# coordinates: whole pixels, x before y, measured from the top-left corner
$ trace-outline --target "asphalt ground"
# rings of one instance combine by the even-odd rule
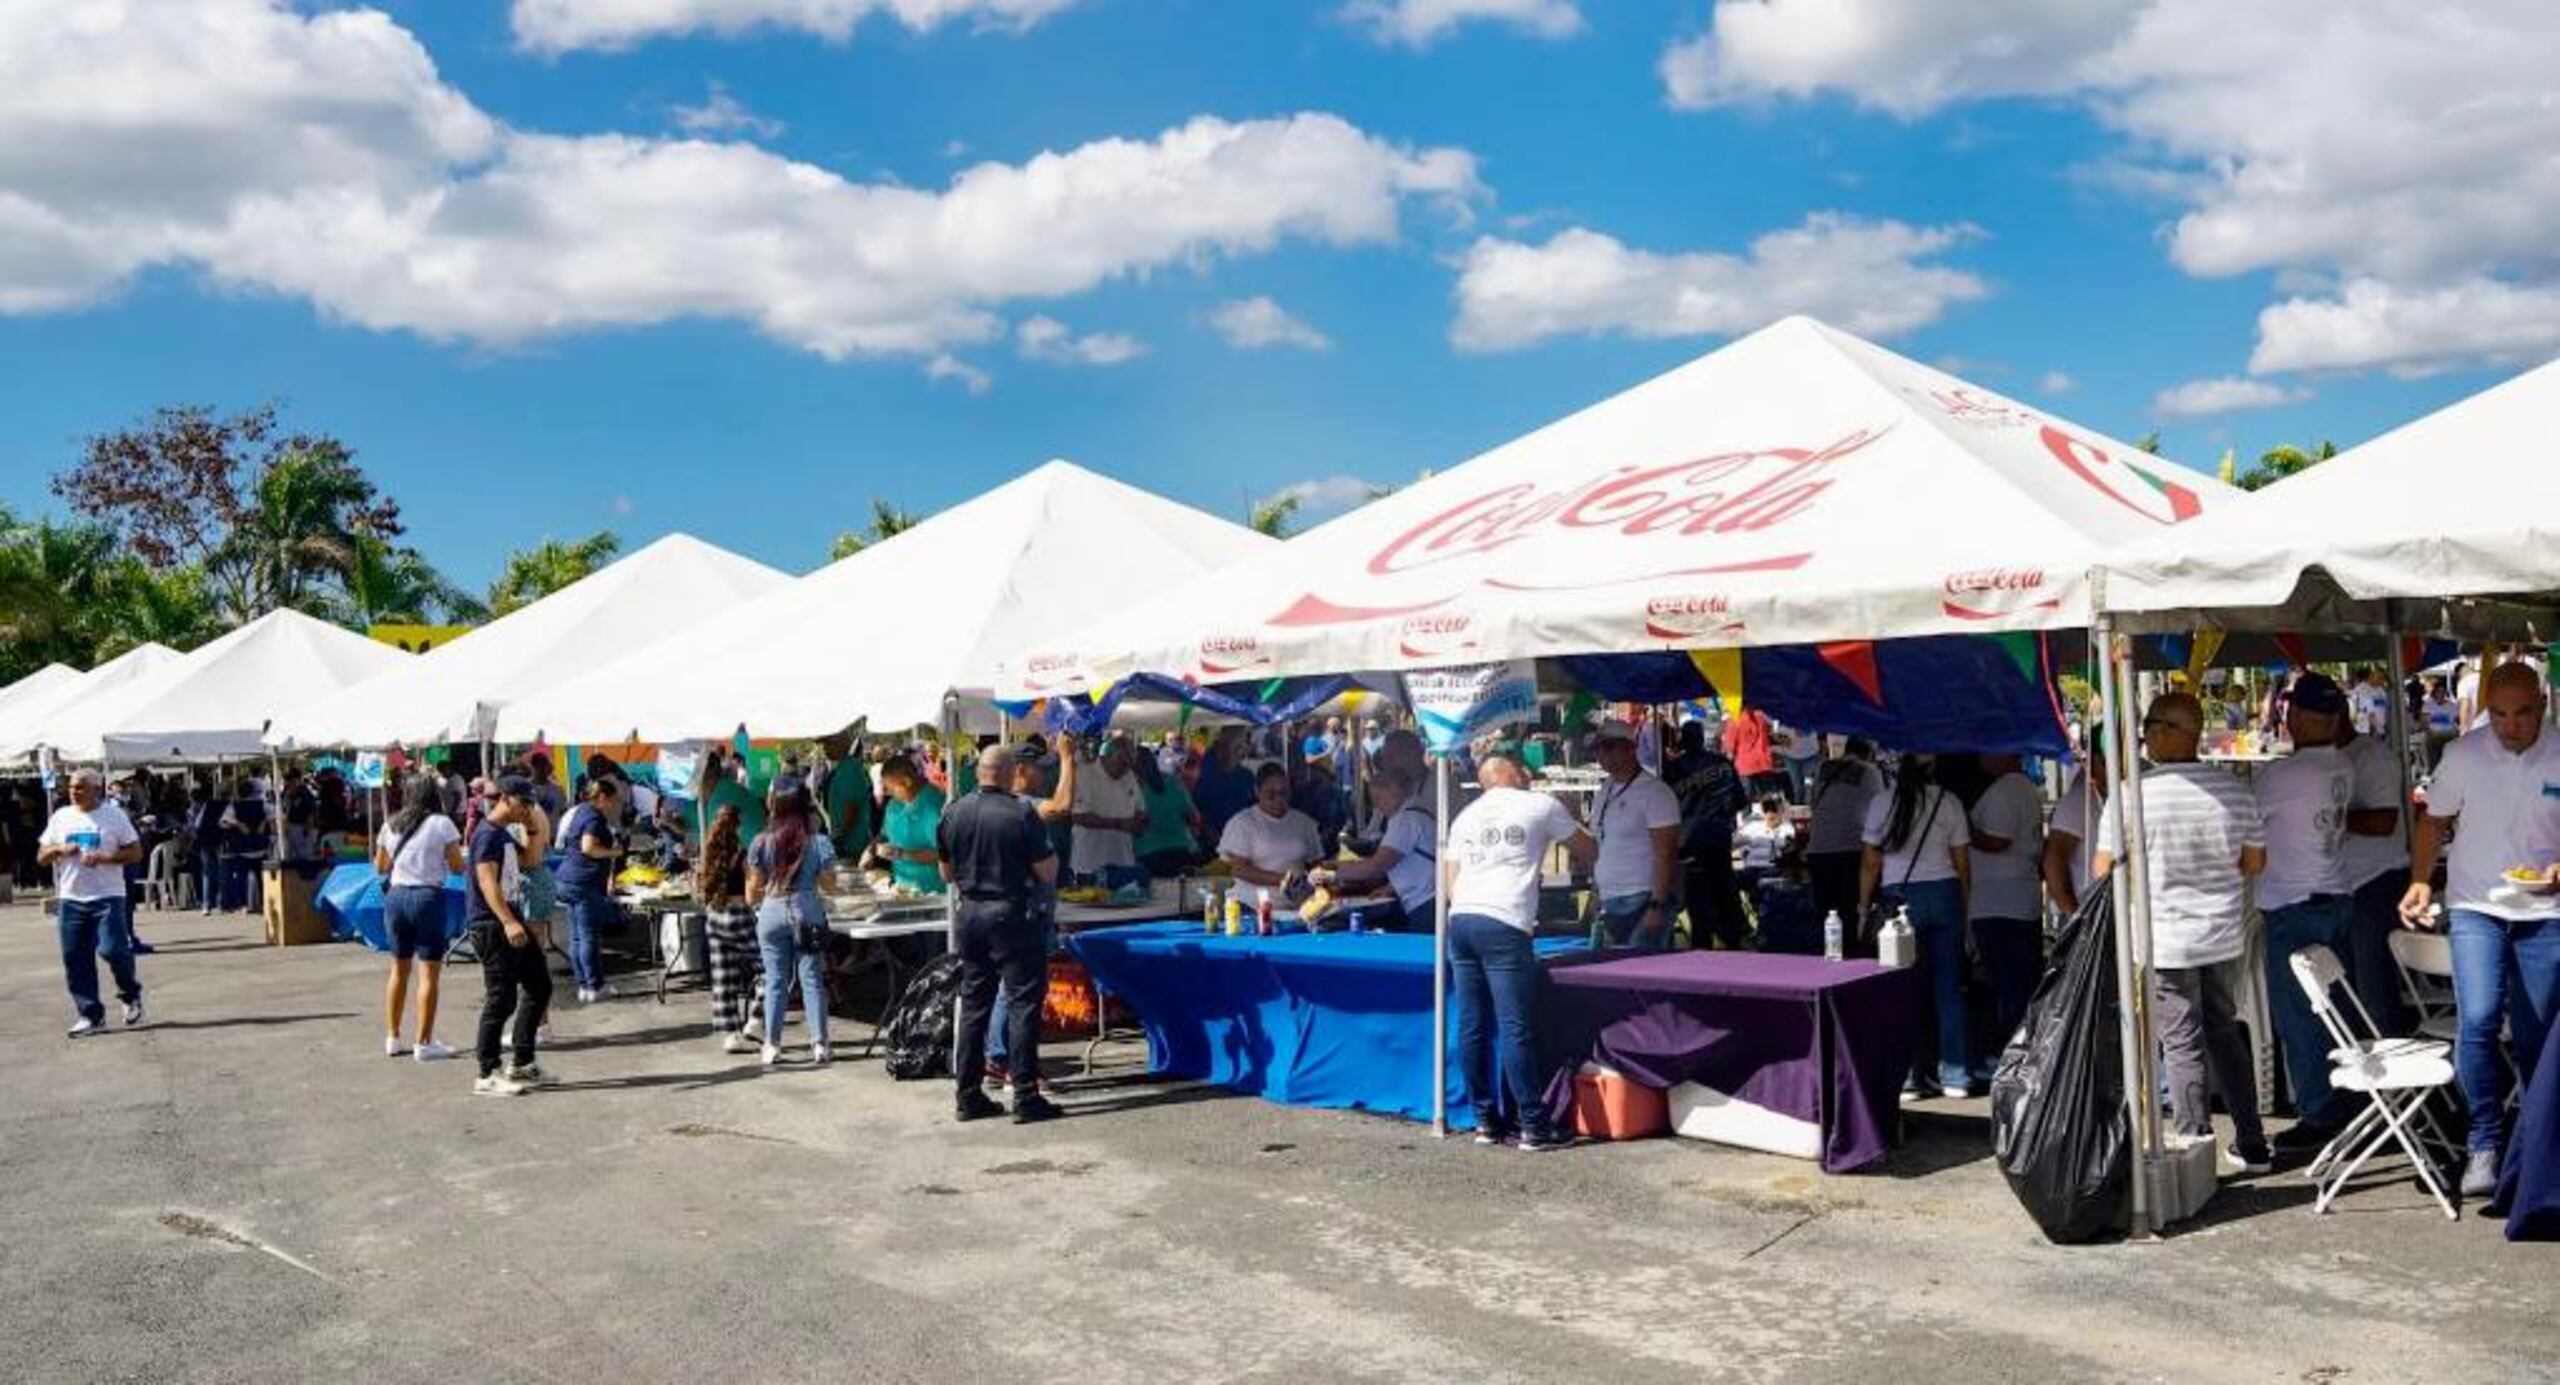
[[[951,1123],[948,1085],[894,1083],[870,1059],[772,1070],[716,1051],[700,991],[562,1009],[546,1063],[565,1083],[519,1100],[473,1098],[469,1062],[422,1065],[380,1054],[381,959],[351,945],[269,950],[245,919],[144,914],[149,1026],[73,1043],[50,919],[23,902],[0,911],[0,1378],[34,1381],[949,1381],[1506,1380],[2496,1382],[2560,1376],[2560,1247],[2508,1245],[2490,1220],[2447,1222],[2397,1164],[2376,1171],[2322,1218],[2298,1174],[2228,1184],[2202,1219],[2155,1243],[2063,1248],[2044,1243],[1989,1163],[1983,1102],[1908,1106],[1908,1141],[1885,1168],[1834,1178],[1807,1164],[1686,1141],[1591,1145],[1544,1156],[1478,1148],[1393,1119],[1275,1107],[1218,1090],[1145,1081],[1142,1045],[1109,1045],[1093,1074],[1053,1047],[1049,1071],[1071,1118],[1045,1126]],[[477,968],[462,966],[448,986],[442,1035],[467,1042],[480,1000]]]

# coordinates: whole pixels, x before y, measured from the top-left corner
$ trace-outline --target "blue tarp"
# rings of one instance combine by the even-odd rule
[[[1137,674],[1115,682],[1098,702],[1083,694],[1048,699],[1044,727],[1052,733],[1063,729],[1081,736],[1097,734],[1108,726],[1119,705],[1128,700],[1190,703],[1214,714],[1257,725],[1293,721],[1306,716],[1356,684],[1344,676],[1276,679],[1254,684],[1197,685],[1155,674]],[[1001,704],[1011,715],[1013,704]],[[1026,713],[1030,704],[1019,704]]]
[[[1800,730],[1865,736],[1891,748],[1947,752],[1973,751],[2060,755],[2068,746],[2045,662],[2039,657],[2039,677],[2028,677],[2012,647],[1993,637],[1948,636],[1874,642],[1879,700],[1835,668],[1812,645],[1746,649],[1742,652],[1743,696],[1778,722]],[[1605,700],[1660,705],[1711,696],[1714,691],[1687,653],[1671,652],[1563,657],[1556,661],[1576,683]]]
[[[391,951],[383,910],[383,880],[370,863],[349,863],[338,866],[325,878],[314,895],[317,908],[332,921],[334,933],[339,939],[356,938],[371,950],[386,953]],[[444,887],[448,938],[458,938],[463,931],[465,878],[458,874],[449,876]]]
[[[1369,1111],[1428,1121],[1432,1114],[1430,1029],[1433,938],[1426,934],[1287,934],[1271,937],[1208,935],[1197,921],[1117,927],[1074,934],[1066,943],[1104,989],[1137,1012],[1149,1038],[1151,1072],[1208,1082],[1284,1104]],[[1449,1069],[1448,1112],[1452,1126],[1469,1126],[1472,1117],[1454,1061]],[[1584,951],[1582,940],[1541,939],[1541,956]]]

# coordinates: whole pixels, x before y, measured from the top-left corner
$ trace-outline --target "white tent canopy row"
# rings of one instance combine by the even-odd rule
[[[0,725],[4,725],[14,709],[28,704],[48,691],[78,680],[82,675],[79,671],[59,662],[50,664],[11,683],[5,688],[0,688]]]
[[[263,733],[275,715],[410,661],[408,654],[294,610],[277,610],[110,689],[79,699],[21,727],[22,744],[6,748],[22,754],[41,745],[72,761],[198,761],[264,754]]]
[[[1030,641],[1006,670],[1003,696],[1082,690],[1142,671],[1215,682],[1275,676],[1423,668],[1511,658],[2084,627],[2092,614],[2089,572],[2105,549],[2206,514],[2239,496],[2229,487],[1806,318],[1789,318],[1664,375],[1344,516],[1261,556],[1060,637]]]
[[[567,681],[628,649],[678,631],[677,648],[704,621],[723,620],[754,599],[790,585],[791,576],[682,533],[667,536],[550,595],[486,624],[380,675],[278,719],[267,739],[276,748],[418,746],[492,738],[500,710],[514,700]],[[686,660],[715,667],[738,682],[754,651],[723,639],[711,658],[695,647]]]
[[[81,709],[164,666],[179,661],[183,656],[157,643],[145,643],[70,679],[54,679],[32,693],[12,699],[0,712],[0,763],[14,763],[28,759],[45,740],[46,728],[58,718]]]
[[[720,739],[741,728],[758,737],[822,737],[861,722],[898,728],[937,723],[951,696],[982,703],[993,695],[999,660],[1062,630],[1277,545],[1252,530],[1055,459],[1015,479],[724,615],[716,642],[674,637],[640,649],[580,677],[509,702],[496,717],[496,738],[510,743],[541,738],[570,743]]]
[[[2104,559],[2102,605],[2134,628],[2361,629],[2549,642],[2560,637],[2560,415],[2560,362],[2552,362],[2395,430],[2195,523],[2131,543]]]

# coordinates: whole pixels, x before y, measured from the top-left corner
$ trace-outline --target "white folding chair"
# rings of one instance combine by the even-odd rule
[[[2448,1044],[2427,1038],[2377,1038],[2373,1021],[2344,981],[2343,969],[2332,950],[2315,944],[2292,953],[2289,967],[2334,1044],[2331,1083],[2336,1090],[2363,1093],[2370,1101],[2304,1171],[2319,1189],[2313,1213],[2323,1214],[2340,1190],[2384,1145],[2396,1142],[2409,1159],[2419,1179],[2450,1219],[2459,1219],[2428,1150],[2431,1144],[2450,1156],[2460,1153],[2425,1105],[2435,1091],[2455,1081]],[[2345,993],[2349,1009],[2341,1010],[2334,997]]]
[[[162,910],[187,907],[183,882],[176,872],[177,858],[177,844],[173,841],[164,841],[155,846],[149,855],[142,885],[144,902],[154,908]]]
[[[2388,935],[2388,946],[2400,976],[2402,992],[2418,1016],[2419,1035],[2452,1043],[2459,1033],[2452,987],[2453,966],[2450,940],[2444,933],[2395,927]]]

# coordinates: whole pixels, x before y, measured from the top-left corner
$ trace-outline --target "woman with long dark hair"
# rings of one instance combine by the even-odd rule
[[[800,982],[805,1020],[809,1028],[811,1062],[822,1065],[829,1061],[824,953],[825,917],[816,883],[834,859],[833,845],[815,826],[808,792],[795,784],[778,788],[770,800],[766,827],[748,849],[745,898],[756,911],[756,935],[765,974],[762,1062],[771,1067],[782,1059],[781,1039],[790,982],[796,972]]]
[[[727,1053],[757,1052],[760,1044],[751,1032],[756,1026],[753,1001],[759,965],[755,912],[746,905],[746,851],[739,834],[740,815],[734,805],[724,805],[711,820],[697,868],[695,890],[706,914],[705,945],[714,1033]]]
[[[413,959],[421,976],[413,1057],[422,1063],[452,1057],[454,1051],[434,1039],[442,965],[450,943],[444,889],[447,878],[462,871],[463,853],[459,829],[444,812],[439,787],[426,775],[411,775],[403,784],[402,806],[385,825],[374,847],[373,862],[385,879],[383,909],[392,955],[384,1002],[386,1056],[402,1054],[401,1030]]]
[[[1965,990],[1965,925],[1970,887],[1969,826],[1964,806],[1937,783],[1931,756],[1905,754],[1890,794],[1877,796],[1865,822],[1860,911],[1863,920],[1876,905],[1906,911],[1917,938],[1920,965],[1936,1011],[1938,1087],[1950,1099],[1969,1095],[1974,1077]]]

